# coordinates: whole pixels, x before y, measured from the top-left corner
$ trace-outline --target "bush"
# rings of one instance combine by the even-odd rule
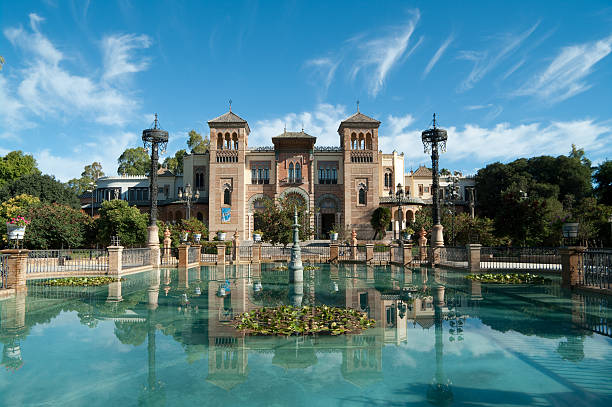
[[[109,245],[112,236],[119,236],[122,245],[128,247],[142,247],[146,243],[147,237],[147,233],[148,215],[140,212],[137,207],[130,207],[126,201],[118,200],[104,201],[100,210],[100,216],[95,222],[97,232],[97,239],[99,243],[105,246]]]
[[[55,204],[45,204],[31,207],[26,216],[31,222],[27,230],[25,237],[24,244],[31,249],[44,249],[77,248],[86,246],[88,242],[88,236],[93,224],[92,219],[81,211],[68,206],[54,203]]]

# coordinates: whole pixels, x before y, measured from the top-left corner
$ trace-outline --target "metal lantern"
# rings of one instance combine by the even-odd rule
[[[142,139],[145,149],[151,148],[150,190],[150,226],[155,226],[157,219],[157,197],[158,193],[157,172],[159,157],[159,149],[161,148],[162,155],[164,153],[168,142],[168,132],[159,128],[158,117],[156,112],[153,128],[143,130],[142,135]]]
[[[442,153],[446,151],[447,134],[446,130],[436,127],[436,116],[434,112],[433,119],[433,128],[426,130],[422,132],[422,140],[425,153],[431,152],[432,168],[432,190],[433,212],[432,216],[434,225],[440,224],[439,186],[439,148]]]

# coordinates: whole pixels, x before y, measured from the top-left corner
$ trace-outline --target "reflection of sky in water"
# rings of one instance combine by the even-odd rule
[[[58,308],[59,301],[28,297],[26,323],[35,319],[20,342],[24,365],[16,371],[1,369],[0,374],[0,405],[136,405],[146,392],[149,371],[148,326],[155,330],[154,374],[163,387],[149,399],[170,405],[283,405],[302,406],[325,405],[398,405],[425,404],[427,391],[439,367],[450,381],[455,405],[474,403],[480,405],[610,405],[612,394],[609,379],[612,368],[612,339],[576,329],[556,310],[554,331],[524,334],[512,329],[501,332],[481,321],[500,320],[500,308],[486,301],[488,296],[504,297],[503,293],[483,293],[484,299],[465,321],[462,341],[451,341],[449,321],[442,321],[443,359],[436,365],[436,325],[426,329],[408,320],[404,341],[384,343],[383,327],[367,330],[365,335],[378,339],[363,349],[372,368],[361,371],[353,370],[355,345],[346,337],[322,338],[315,343],[309,338],[296,346],[296,338],[246,338],[244,351],[247,360],[245,374],[215,371],[215,337],[226,337],[231,330],[219,335],[213,331],[219,312],[208,307],[216,301],[212,282],[199,298],[191,297],[187,313],[180,301],[182,293],[174,270],[168,296],[164,295],[162,278],[158,308],[153,311],[147,309],[146,285],[124,290],[124,304],[140,295],[120,314],[155,319],[153,325],[146,322],[123,325],[124,344],[117,338],[118,325],[108,318],[110,309],[103,296],[92,306],[107,310],[91,329],[80,321],[84,310],[81,303],[76,313],[73,299]],[[336,302],[347,298],[347,291],[376,288],[390,294],[386,283],[379,279],[358,282],[356,290],[340,274],[340,295],[332,298]],[[520,328],[523,321],[540,328],[548,326],[531,315],[514,312],[508,314]],[[329,278],[322,269],[322,276],[314,284],[317,298],[328,298]],[[583,357],[573,361],[563,359],[559,349],[567,346],[571,351],[576,344],[582,348]],[[214,385],[223,381],[230,390]],[[2,340],[5,345],[8,337],[3,329]],[[0,307],[7,307],[8,301],[2,301]],[[241,292],[233,287],[232,296]],[[513,304],[525,305],[515,298]],[[190,272],[190,281],[198,278]],[[451,295],[451,283],[445,295]],[[293,362],[300,368],[289,368]]]

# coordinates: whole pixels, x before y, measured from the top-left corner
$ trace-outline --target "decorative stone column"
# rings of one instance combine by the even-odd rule
[[[232,244],[233,260],[237,265],[240,261],[239,246],[240,246],[239,241],[239,234],[237,229],[234,234]]]
[[[226,247],[224,243],[217,243],[217,259],[216,263],[219,265],[224,265],[225,263],[225,249]]]
[[[583,255],[586,250],[586,247],[576,246],[563,248],[559,250],[561,256],[562,270],[562,287],[567,288],[572,288],[581,284],[583,269]]]
[[[412,244],[410,243],[405,243],[402,245],[403,257],[403,263],[404,265],[408,265],[412,263]]]
[[[164,235],[163,245],[164,247],[163,258],[168,262],[170,258],[171,254],[171,241],[172,243],[171,237],[171,233],[167,227],[165,228]]]
[[[374,253],[374,244],[372,243],[366,243],[366,262],[369,263],[373,261]]]
[[[27,262],[29,250],[23,249],[6,249],[1,251],[2,254],[8,254],[9,256],[6,263],[8,270],[6,282],[9,289],[15,289],[16,292],[27,290],[26,282]]]
[[[188,266],[188,257],[189,245],[181,244],[178,248],[179,257],[178,262],[178,267],[181,268],[187,268]]]
[[[148,247],[150,251],[150,265],[155,268],[159,267],[161,263],[161,252],[159,243],[158,228],[155,224],[155,226],[149,226],[149,236]]]
[[[107,246],[108,256],[108,274],[112,276],[119,276],[122,271],[122,258],[123,246]]]
[[[329,262],[332,263],[336,263],[338,262],[339,252],[339,247],[337,241],[333,241],[335,242],[330,242],[330,257]]]
[[[257,263],[261,262],[261,243],[259,242],[254,242],[252,248],[252,261],[253,263]]]
[[[480,271],[480,261],[481,257],[480,254],[481,244],[467,244],[466,247],[468,258],[468,271],[472,273],[476,273]]]
[[[427,239],[426,236],[425,238],[426,232],[423,227],[422,227],[420,231],[418,232],[419,236],[418,240],[419,250],[419,260],[422,262],[427,260]]]
[[[357,256],[358,252],[357,247],[357,233],[355,229],[352,229],[351,236],[351,260],[357,260]]]
[[[435,303],[434,304],[439,307],[443,307],[445,304],[444,298],[445,292],[445,286],[441,285],[437,285],[435,288],[434,294],[434,299]]]

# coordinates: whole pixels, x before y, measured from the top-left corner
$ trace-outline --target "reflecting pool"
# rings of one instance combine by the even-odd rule
[[[290,285],[288,272],[267,264],[194,268],[189,270],[164,269],[127,276],[124,281],[97,288],[43,287],[30,280],[27,294],[0,301],[0,338],[2,353],[0,376],[0,405],[149,405],[362,406],[467,405],[612,406],[612,314],[607,298],[591,294],[562,292],[559,279],[539,286],[499,286],[466,280],[463,273],[448,270],[356,265],[324,265],[318,270],[304,272],[304,285]],[[332,337],[247,337],[235,331],[230,322],[235,315],[258,307],[282,304],[344,306],[363,310],[378,322],[376,327],[355,335]]]

